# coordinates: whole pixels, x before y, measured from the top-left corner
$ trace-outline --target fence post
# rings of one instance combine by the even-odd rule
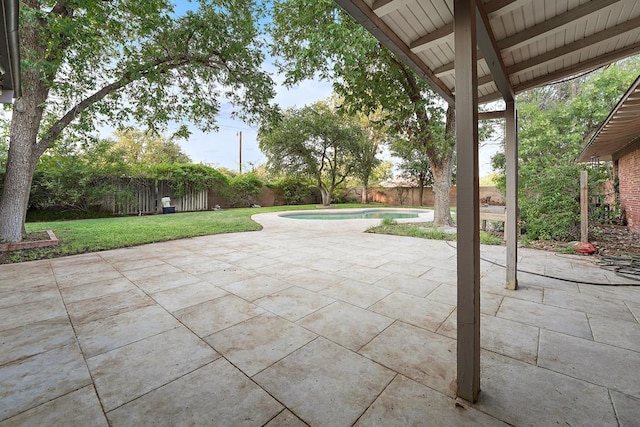
[[[580,174],[580,195],[581,217],[581,242],[588,242],[588,172],[584,169]]]

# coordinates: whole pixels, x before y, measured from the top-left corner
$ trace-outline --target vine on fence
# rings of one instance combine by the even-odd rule
[[[158,180],[166,180],[176,195],[180,197],[185,195],[189,190],[196,191],[202,191],[211,188],[223,189],[229,186],[229,179],[219,171],[209,166],[198,164],[160,164],[150,166],[141,173],[147,177]]]

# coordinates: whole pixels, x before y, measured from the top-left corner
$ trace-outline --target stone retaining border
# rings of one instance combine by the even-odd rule
[[[45,230],[50,238],[47,240],[27,241],[21,242],[0,244],[0,252],[7,252],[17,250],[36,248],[51,246],[55,246],[59,244],[58,238],[55,235],[52,230]]]

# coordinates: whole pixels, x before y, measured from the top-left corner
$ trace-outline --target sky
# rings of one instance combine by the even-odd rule
[[[229,117],[233,108],[228,104],[222,104],[221,111],[217,118],[219,130],[215,132],[204,133],[194,127],[189,127],[192,132],[190,140],[180,142],[184,152],[196,163],[204,163],[216,167],[223,167],[237,172],[239,163],[239,132],[242,132],[242,161],[243,171],[248,171],[266,162],[266,158],[259,150],[257,140],[257,127],[253,127],[240,120]],[[287,88],[280,84],[276,85],[276,96],[273,102],[277,104],[283,109],[291,107],[301,107],[329,97],[332,92],[331,83],[319,80],[315,81],[309,80],[293,88]],[[275,75],[273,77],[275,81],[283,81]]]
[[[223,167],[234,171],[238,171],[239,159],[239,132],[242,132],[242,170],[246,172],[265,163],[267,159],[258,147],[257,138],[257,128],[248,125],[240,120],[230,118],[231,106],[224,103],[217,119],[219,128],[218,132],[204,133],[194,127],[190,127],[192,133],[188,141],[180,141],[183,151],[196,163],[203,163],[216,167]],[[288,88],[280,84],[276,85],[276,96],[274,100],[283,110],[290,107],[300,107],[311,104],[317,101],[326,99],[332,94],[332,86],[329,82],[317,80],[308,80],[292,88]],[[492,171],[491,157],[502,149],[499,141],[487,142],[479,149],[479,161],[480,177],[488,176]],[[503,136],[499,131],[496,136],[499,140]],[[274,81],[283,80],[274,75]]]
[[[194,163],[202,163],[217,167],[223,167],[236,172],[239,168],[239,132],[242,132],[242,170],[246,172],[265,163],[267,159],[258,148],[257,137],[257,128],[249,125],[240,120],[231,118],[232,105],[222,103],[220,113],[217,118],[218,132],[203,133],[194,126],[187,124],[192,132],[190,138],[185,141],[180,141],[183,151],[189,156]],[[318,80],[307,80],[292,88],[285,87],[282,83],[284,77],[278,74],[272,58],[268,56],[264,65],[267,71],[271,73],[276,86],[276,96],[274,100],[283,110],[290,107],[302,107],[327,98],[332,94],[332,86],[330,82]],[[487,176],[491,171],[491,156],[501,149],[499,143],[487,144],[480,149],[480,176]],[[188,0],[176,0],[176,14],[180,14],[196,6]],[[178,123],[168,129],[171,131],[177,129]]]

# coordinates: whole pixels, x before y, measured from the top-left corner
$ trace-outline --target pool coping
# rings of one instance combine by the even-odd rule
[[[398,222],[428,222],[433,220],[433,209],[405,208],[396,208],[372,207],[370,208],[324,208],[316,210],[295,210],[276,213],[278,217],[286,220],[295,219],[304,219],[302,218],[289,218],[293,215],[338,214],[340,213],[345,214],[364,212],[369,211],[409,212],[418,214],[418,218],[394,218]],[[313,221],[328,221],[332,222],[341,221],[381,221],[383,218],[346,218],[342,219],[313,219]]]

